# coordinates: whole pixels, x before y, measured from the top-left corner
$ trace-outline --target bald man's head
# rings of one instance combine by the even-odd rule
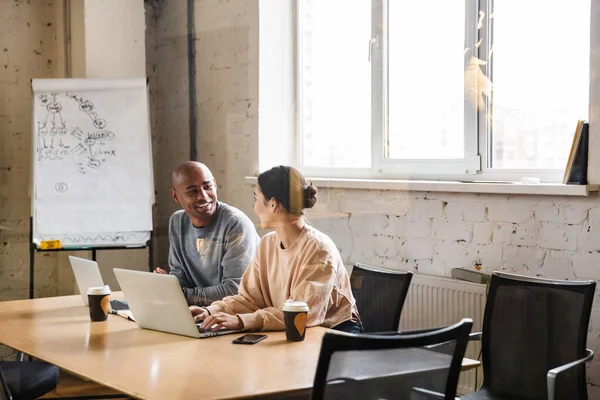
[[[186,161],[173,170],[172,175],[172,186],[174,187],[183,179],[189,176],[194,174],[203,173],[205,177],[209,177],[212,179],[213,175],[209,168],[205,164],[195,161]]]
[[[212,220],[216,214],[217,208],[217,191],[216,182],[209,168],[205,165],[199,162],[191,161],[187,161],[177,167],[172,174],[172,188],[171,193],[172,199],[184,209],[196,227],[207,226]]]

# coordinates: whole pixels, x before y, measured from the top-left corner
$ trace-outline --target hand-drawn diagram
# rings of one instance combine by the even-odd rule
[[[59,193],[64,193],[68,191],[68,186],[67,184],[63,182],[60,182],[55,185],[55,190]]]
[[[62,109],[62,105],[57,102],[57,93],[52,93],[50,99],[47,94],[41,94],[40,97],[41,104],[45,106],[48,112],[45,117],[43,122],[38,120],[38,134],[41,136],[47,136],[49,133],[52,137],[58,135],[64,136],[67,132],[65,123],[61,113]]]
[[[49,160],[60,160],[67,159],[70,155],[74,160],[78,171],[83,174],[98,169],[106,162],[108,157],[116,157],[116,150],[111,146],[111,142],[115,137],[114,133],[106,129],[107,125],[106,119],[99,117],[92,102],[76,94],[67,92],[62,100],[60,93],[40,94],[38,99],[47,112],[37,122],[38,145],[37,147],[38,161]],[[66,120],[64,107],[70,105],[63,101],[71,99],[78,104],[78,110],[86,114],[90,119],[90,128],[70,125]]]

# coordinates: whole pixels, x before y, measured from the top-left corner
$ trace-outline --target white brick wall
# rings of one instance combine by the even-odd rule
[[[571,224],[581,224],[587,217],[588,210],[584,208],[581,208],[573,204],[561,204],[557,206],[553,201],[549,200],[539,202],[534,208],[535,220],[542,222],[564,223]]]
[[[442,216],[444,206],[444,202],[438,200],[418,199],[410,199],[409,204],[409,212],[408,214],[411,219],[414,220],[422,218],[437,218]]]
[[[573,262],[576,257],[576,252],[560,251],[550,250],[545,252],[545,257],[543,261],[543,265],[539,274],[546,276],[553,277],[557,279],[576,279],[575,271],[573,267]]]
[[[398,236],[406,235],[406,237],[415,238],[423,238],[431,236],[431,219],[426,218],[415,220],[410,220],[405,217],[394,216],[390,216],[388,225],[384,232],[384,233]]]
[[[509,244],[507,245],[513,244],[517,228],[517,224],[503,223],[493,223],[493,231],[492,242],[495,244]]]
[[[478,250],[478,261],[481,265],[482,270],[488,273],[492,271],[501,269],[503,265],[502,250],[502,246],[496,245],[492,245],[490,246],[486,246]],[[462,266],[463,268],[468,267],[466,266]]]
[[[403,243],[402,248],[400,252],[402,259],[417,261],[424,260],[430,260],[434,258],[435,251],[433,244],[433,240],[422,239],[410,240],[410,239]],[[418,266],[419,264],[415,262],[415,266]]]
[[[542,222],[540,228],[540,236],[539,245],[546,249],[565,250],[569,250],[573,251],[577,249],[577,238],[582,229],[582,225],[559,224],[555,223],[546,223]]]
[[[406,217],[382,212],[379,203],[388,196],[376,191],[320,188],[319,199],[328,203],[320,209],[318,221],[312,223],[327,233],[337,237],[354,237],[351,244],[347,239],[340,247],[343,256],[348,263],[355,261],[381,263],[392,254],[398,253],[397,263],[413,261],[417,267],[426,260],[438,263],[428,265],[429,270],[434,265],[458,265],[469,268],[480,262],[485,270],[504,269],[520,273],[553,277],[576,275],[581,278],[596,276],[592,272],[580,272],[590,269],[577,260],[593,257],[600,248],[600,209],[597,205],[597,198],[527,197],[522,198],[497,195],[482,195],[465,198],[448,196],[432,198],[426,193],[398,193],[392,201],[410,205]],[[335,215],[334,220],[349,222],[328,224],[327,212]],[[386,251],[378,244],[398,246],[398,251]],[[361,260],[353,260],[350,254],[361,255]],[[444,273],[443,268],[436,271],[439,275]]]
[[[515,240],[515,244],[519,246],[535,246],[538,241],[538,225],[534,221],[530,220],[530,221],[520,224],[516,227]]]
[[[524,204],[517,201],[509,201],[505,203],[491,204],[487,205],[488,213],[488,220],[496,222],[502,222],[523,223],[529,220],[533,215],[533,210]]]
[[[458,267],[480,269],[488,273],[498,270],[559,279],[587,279],[600,280],[600,209],[597,195],[586,198],[516,196],[490,195],[463,195],[451,193],[408,193],[396,192],[393,197],[387,192],[321,188],[318,201],[328,202],[325,209],[332,214],[333,220],[347,220],[340,215],[348,216],[350,223],[327,223],[328,218],[321,213],[316,227],[331,235],[337,243],[345,262],[350,263],[358,261],[389,268],[410,270],[428,274],[449,275],[451,268]],[[596,352],[600,352],[600,299],[594,305],[588,343]],[[600,362],[593,362],[589,370],[589,380],[600,386]],[[590,399],[595,392],[600,396],[597,387],[590,386]],[[403,210],[406,203],[409,212],[396,214],[395,210]],[[393,203],[383,206],[382,201]]]
[[[579,254],[575,255],[572,261],[573,270],[576,277],[581,278],[585,278],[589,279],[600,280],[600,252],[588,252],[590,253]]]
[[[492,224],[488,222],[484,223],[478,223],[474,224],[473,229],[473,243],[478,244],[490,244],[492,239]]]
[[[442,219],[434,219],[432,222],[432,231],[434,239],[470,242],[473,235],[473,231],[472,224],[458,221],[450,221]]]

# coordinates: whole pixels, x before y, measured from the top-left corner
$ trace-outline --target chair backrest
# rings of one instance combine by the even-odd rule
[[[550,369],[584,357],[585,353],[588,327],[595,287],[595,281],[563,281],[522,276],[496,272],[492,274],[484,316],[482,342],[482,351],[484,374],[484,387],[493,393],[507,398],[532,399],[547,399],[547,373]],[[556,389],[556,399],[587,399],[585,364],[558,375]]]
[[[398,331],[400,317],[413,274],[409,271],[395,271],[377,268],[363,264],[356,264],[353,268],[350,279],[352,290],[364,329],[365,333],[389,331]]]
[[[417,334],[410,333],[387,336],[360,334],[354,335],[335,333],[328,333],[324,335],[314,382],[312,396],[312,400],[331,399],[420,399],[420,392],[429,390],[441,395],[445,399],[454,399],[462,361],[472,325],[472,319],[465,319],[452,326],[429,332]],[[443,344],[446,349],[450,343],[454,344],[454,352],[450,355],[436,351],[436,345]]]

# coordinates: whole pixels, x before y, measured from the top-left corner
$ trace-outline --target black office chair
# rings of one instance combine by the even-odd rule
[[[384,336],[363,334],[347,335],[336,333],[328,333],[324,335],[314,381],[312,400],[333,399],[359,399],[363,400],[376,399],[454,399],[463,357],[472,325],[472,319],[464,319],[452,326],[429,332],[417,334],[408,333],[391,336]],[[454,348],[452,356],[436,351],[436,345],[452,343]]]
[[[586,349],[587,331],[596,283],[592,281],[563,281],[522,276],[496,272],[492,274],[486,305],[482,333],[473,334],[473,339],[482,340],[482,356],[484,375],[483,385],[481,390],[460,398],[464,400],[494,399],[533,400],[546,400],[563,399],[567,400],[587,399],[585,363],[593,358],[593,352]]]
[[[59,380],[59,369],[55,366],[39,361],[30,362],[10,361],[0,361],[0,382],[1,388],[0,399],[17,400],[26,400],[38,398],[55,389]]]
[[[358,263],[354,265],[350,278],[352,291],[365,333],[393,331],[397,333],[402,310],[413,274],[409,271],[393,271]]]

